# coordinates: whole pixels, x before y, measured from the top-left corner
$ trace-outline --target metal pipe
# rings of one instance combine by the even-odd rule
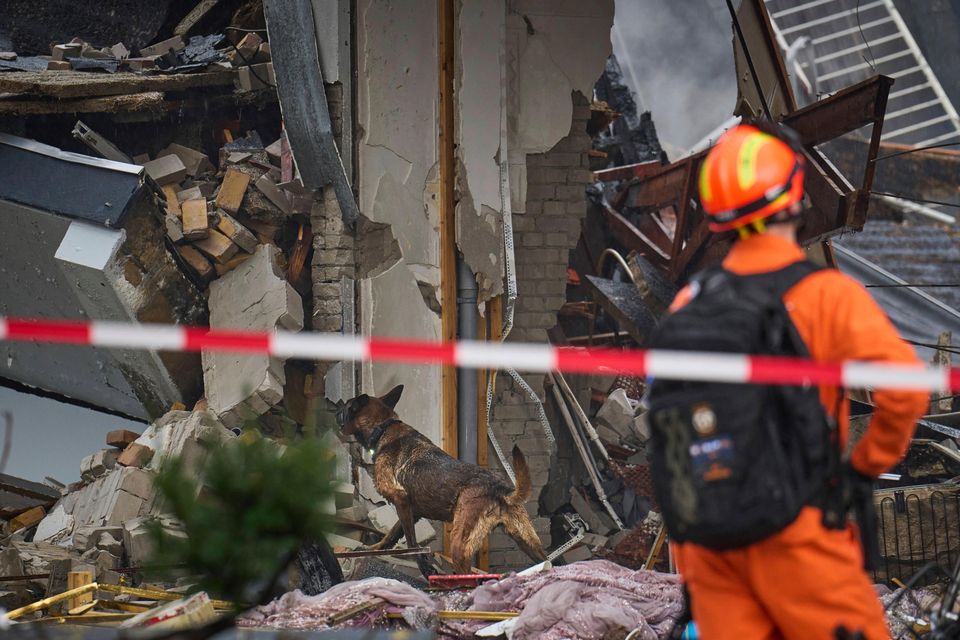
[[[459,368],[457,375],[458,447],[458,456],[460,460],[474,464],[478,462],[478,373],[476,369]],[[460,340],[475,340],[478,334],[477,317],[477,283],[473,272],[461,255],[457,258],[457,276],[458,332]]]

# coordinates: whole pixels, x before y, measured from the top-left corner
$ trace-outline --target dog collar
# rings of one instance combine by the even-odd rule
[[[401,419],[391,418],[386,420],[375,427],[372,432],[367,447],[372,455],[376,451],[378,443],[381,438],[388,428],[396,424],[402,423]]]

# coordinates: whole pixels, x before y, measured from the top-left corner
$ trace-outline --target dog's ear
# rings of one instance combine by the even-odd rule
[[[386,394],[379,399],[391,409],[395,409],[401,397],[404,388],[403,385],[397,385]]]

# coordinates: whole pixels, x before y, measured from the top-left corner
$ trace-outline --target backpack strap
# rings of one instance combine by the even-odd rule
[[[775,299],[780,299],[793,287],[809,275],[826,268],[807,260],[799,260],[779,270],[771,272],[746,275],[737,275],[736,277],[754,287],[758,287]]]

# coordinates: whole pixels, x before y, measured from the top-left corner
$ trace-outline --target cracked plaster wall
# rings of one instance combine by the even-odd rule
[[[435,0],[365,0],[357,6],[357,51],[358,191],[361,212],[373,223],[387,224],[400,249],[401,259],[371,277],[360,280],[360,324],[363,335],[440,339],[440,319],[421,295],[421,282],[432,288],[439,288],[439,220],[437,206],[437,106],[438,86],[437,47],[437,13]],[[367,362],[360,373],[363,392],[383,393],[398,383],[406,384],[406,391],[397,409],[402,417],[436,442],[440,439],[440,371],[438,367],[416,367]]]

